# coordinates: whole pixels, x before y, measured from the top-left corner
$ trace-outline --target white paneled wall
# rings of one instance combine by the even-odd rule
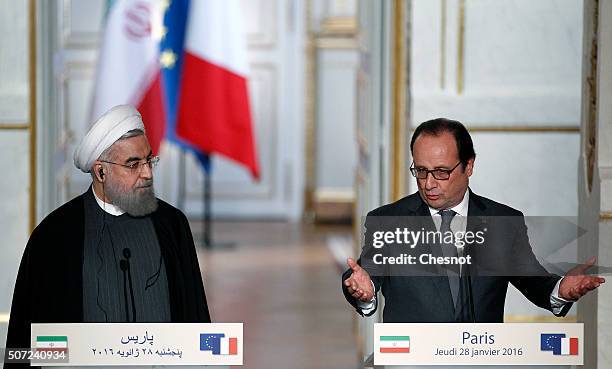
[[[577,216],[577,160],[579,153],[579,133],[518,133],[496,132],[494,133],[473,133],[472,136],[477,156],[474,169],[474,173],[470,179],[470,185],[476,193],[521,210],[526,216]],[[413,182],[413,189],[417,185]]]
[[[474,192],[520,209],[527,215],[577,216],[577,169],[579,153],[579,127],[581,98],[582,2],[578,0],[543,1],[515,0],[497,2],[482,0],[414,0],[413,4],[411,59],[411,124],[414,128],[422,121],[438,117],[460,120],[472,130],[477,158],[470,184]],[[544,311],[529,304],[515,291],[510,292],[505,314],[514,315],[547,315]],[[409,188],[415,192],[417,183],[410,179]]]
[[[6,333],[8,313],[11,305],[13,288],[20,259],[30,231],[30,131],[29,52],[29,1],[19,1],[1,0],[0,5],[0,34],[2,39],[0,47],[0,169],[2,176],[0,183],[0,252],[2,256],[0,260],[0,347],[4,346]]]
[[[1,256],[0,261],[0,347],[4,347],[6,333],[8,313],[10,309],[14,285],[20,260],[28,238],[29,232],[29,137],[28,131],[6,131],[0,130],[0,144],[2,155],[0,166],[4,177],[0,184],[0,201],[1,205],[0,218],[0,230],[1,234],[0,249]]]
[[[16,122],[23,123],[28,121],[29,103],[28,52],[28,1],[15,2],[10,0],[0,0],[0,29],[3,35],[9,35],[12,37],[3,37],[0,47],[0,123]]]
[[[355,141],[356,87],[358,60],[358,52],[354,49],[321,49],[318,53],[318,66],[316,100],[317,98],[317,117],[316,142],[317,152],[316,166],[317,192],[332,191],[352,195],[355,175],[357,150]]]
[[[301,185],[303,176],[302,157],[303,110],[301,110],[302,84],[304,60],[299,52],[303,50],[303,13],[301,1],[243,0],[243,15],[246,19],[250,67],[249,87],[255,127],[257,149],[262,177],[259,182],[253,181],[246,170],[221,157],[215,157],[213,161],[213,213],[217,216],[227,218],[262,218],[299,219],[301,215]],[[186,211],[196,218],[202,214],[203,174],[194,159],[190,157],[187,164],[187,171],[190,175],[187,181],[187,194]]]
[[[303,112],[301,105],[303,97],[303,1],[265,0],[243,0],[242,7],[247,40],[250,71],[249,80],[250,97],[261,173],[260,182],[254,182],[246,170],[230,161],[215,155],[212,162],[213,215],[226,218],[262,218],[299,219],[302,211],[303,152],[302,148]],[[72,166],[71,157],[75,146],[91,123],[89,116],[98,45],[106,4],[104,0],[79,1],[64,0],[50,2],[45,15],[50,19],[49,29],[55,30],[50,41],[53,46],[49,52],[54,65],[46,71],[52,74],[55,94],[44,96],[45,102],[55,113],[50,122],[54,130],[47,138],[47,144],[53,147],[53,160],[49,159],[49,165],[54,165],[60,174],[54,178],[55,184],[49,184],[49,191],[60,194],[48,206],[48,211],[84,191],[91,180]],[[156,174],[156,186],[159,197],[178,205],[181,178],[179,168],[182,155],[175,146],[167,144],[161,150],[162,163]],[[197,218],[203,214],[202,193],[204,177],[199,163],[189,154],[186,160],[186,186],[184,207],[189,216]]]
[[[419,122],[439,116],[449,116],[467,123],[473,127],[500,124],[562,125],[577,126],[580,109],[580,101],[582,2],[578,0],[544,0],[535,2],[527,0],[512,0],[500,2],[481,0],[414,0],[413,4],[412,31],[411,90],[414,104],[412,114],[413,122]],[[462,13],[460,3],[465,3]],[[462,25],[464,30],[463,36],[460,31]]]

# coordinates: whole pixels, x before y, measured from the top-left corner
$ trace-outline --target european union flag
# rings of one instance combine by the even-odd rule
[[[558,333],[556,334],[541,334],[541,351],[552,351],[554,355],[561,355],[561,338],[563,338],[567,335]]]
[[[221,338],[225,336],[225,334],[219,333],[217,334],[200,334],[200,351],[212,351],[212,355],[220,355]]]
[[[205,171],[209,171],[211,163],[207,154],[203,152],[195,146],[178,137],[176,133],[176,124],[178,105],[178,101],[184,56],[184,48],[186,36],[187,24],[191,0],[174,0],[168,2],[168,7],[164,13],[164,20],[163,18],[165,32],[160,41],[159,47],[160,59],[163,59],[164,55],[172,55],[169,59],[170,63],[161,63],[162,67],[161,69],[164,103],[166,115],[166,123],[165,138],[169,141],[179,145],[181,148],[192,151],[203,166]]]

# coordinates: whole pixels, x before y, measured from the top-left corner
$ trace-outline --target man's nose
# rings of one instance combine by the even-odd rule
[[[146,179],[151,179],[153,175],[152,172],[152,166],[148,163],[144,163],[146,164],[142,164],[140,170],[140,177]]]
[[[434,177],[432,173],[427,173],[427,177],[425,179],[425,188],[428,190],[432,189],[437,187],[437,181]]]

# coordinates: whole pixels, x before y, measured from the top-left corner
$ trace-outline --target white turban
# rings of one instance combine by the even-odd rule
[[[86,173],[90,172],[93,164],[105,150],[114,144],[121,136],[130,131],[136,129],[145,130],[141,115],[134,107],[127,105],[119,105],[114,107],[101,116],[93,125],[89,131],[84,137],[74,152],[74,163],[77,168]]]

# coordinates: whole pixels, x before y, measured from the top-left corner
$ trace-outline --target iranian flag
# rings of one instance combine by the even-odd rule
[[[237,355],[238,353],[238,339],[235,337],[224,337],[220,338],[220,354],[223,355]]]
[[[117,0],[109,2],[98,61],[93,104],[91,115],[92,122],[109,109],[119,104],[129,104],[135,106],[142,115],[150,144],[154,153],[158,152],[160,144],[165,134],[165,120],[162,96],[161,76],[159,58],[159,42],[166,31],[163,26],[163,15],[167,6],[166,2],[153,0]]]
[[[578,355],[578,338],[561,338],[561,355]]]
[[[194,152],[205,163],[209,154],[217,153],[246,167],[256,179],[259,173],[247,86],[248,61],[239,0],[114,0],[109,2],[98,62],[91,121],[118,104],[129,104],[136,107],[142,116],[153,153],[157,155],[163,138]]]
[[[44,351],[63,352],[67,351],[67,336],[37,336],[36,343],[36,351]]]
[[[217,153],[238,163],[249,169],[253,177],[259,178],[259,173],[247,86],[248,64],[245,38],[240,10],[240,0],[191,0],[185,39],[183,67],[176,130],[177,136],[208,154]]]
[[[410,353],[410,336],[380,336],[380,353]]]

